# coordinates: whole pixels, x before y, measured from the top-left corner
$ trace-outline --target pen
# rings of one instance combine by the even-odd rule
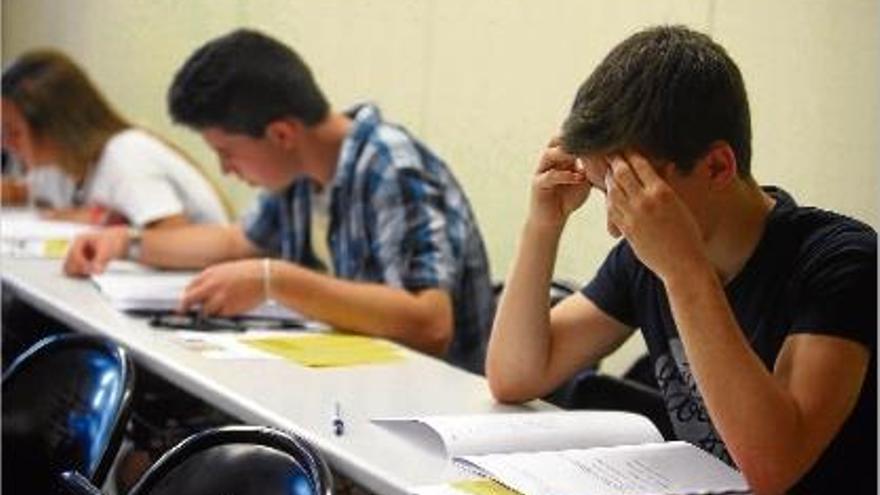
[[[344,424],[343,420],[341,416],[341,410],[340,405],[337,400],[334,404],[332,419],[333,430],[336,436],[341,436],[344,432]]]

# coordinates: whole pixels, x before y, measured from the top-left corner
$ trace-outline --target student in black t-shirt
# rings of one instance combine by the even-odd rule
[[[656,27],[635,34],[613,49],[579,90],[560,137],[548,144],[533,179],[530,209],[520,241],[519,252],[501,300],[490,343],[486,372],[493,395],[504,403],[542,397],[575,372],[609,354],[638,328],[642,330],[676,435],[740,468],[755,493],[876,493],[876,429],[877,233],[862,223],[830,212],[798,206],[784,190],[760,187],[750,172],[750,120],[747,98],[740,72],[723,48],[704,35],[682,27]],[[610,253],[593,280],[548,313],[547,292],[559,239],[568,215],[583,204],[594,188],[605,195],[608,232],[623,239]]]

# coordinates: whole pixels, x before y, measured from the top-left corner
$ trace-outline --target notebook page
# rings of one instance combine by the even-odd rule
[[[458,459],[468,467],[485,474],[526,495],[647,495],[723,493],[748,493],[748,486],[740,473],[709,454],[685,442],[662,443],[575,450],[469,456]]]

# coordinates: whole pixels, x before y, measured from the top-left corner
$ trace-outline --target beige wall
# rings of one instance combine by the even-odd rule
[[[388,117],[404,124],[446,158],[467,190],[481,222],[496,277],[501,279],[509,267],[526,202],[528,178],[541,148],[560,123],[578,85],[613,45],[640,27],[658,23],[684,23],[714,35],[740,64],[752,101],[755,174],[761,182],[784,185],[798,200],[855,215],[876,227],[880,224],[878,201],[878,50],[878,2],[874,0],[687,0],[549,1],[497,0],[2,0],[3,62],[25,50],[46,45],[63,48],[81,62],[117,106],[132,119],[161,132],[190,151],[213,173],[218,173],[214,158],[193,133],[171,125],[165,111],[164,92],[176,68],[198,44],[238,26],[258,27],[294,46],[311,65],[337,108],[365,98],[379,103]],[[576,214],[565,236],[556,274],[580,281],[590,276],[612,243],[605,233],[601,202],[595,201]],[[238,206],[245,207],[253,192],[244,185],[224,181]],[[616,371],[642,349],[635,341],[609,365]]]

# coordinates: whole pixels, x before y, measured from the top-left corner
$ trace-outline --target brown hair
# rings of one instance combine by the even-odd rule
[[[737,173],[743,178],[750,178],[751,144],[750,112],[743,78],[735,63],[723,48],[708,36],[683,26],[658,26],[641,31],[629,37],[612,50],[579,89],[569,115],[563,126],[562,142],[566,150],[575,154],[616,152],[628,148],[634,148],[654,159],[673,161],[681,173],[689,173],[698,159],[718,140],[726,141],[732,148],[737,160]]]
[[[69,174],[82,177],[99,157],[107,141],[115,134],[132,126],[113,109],[84,72],[68,57],[60,52],[46,49],[29,52],[19,57],[2,73],[2,96],[15,104],[27,122],[35,139],[44,142],[48,141],[58,148],[58,165]]]

